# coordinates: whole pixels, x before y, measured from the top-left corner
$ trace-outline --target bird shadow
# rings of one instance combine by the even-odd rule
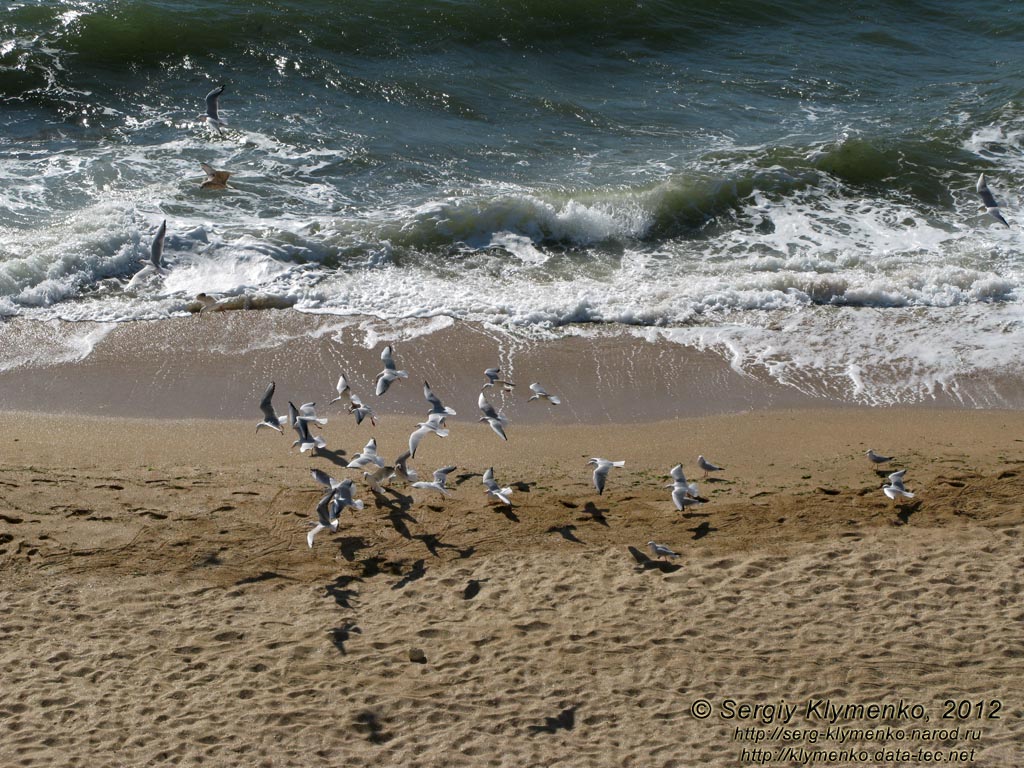
[[[346,457],[345,451],[340,449],[336,450],[322,448],[317,450],[315,455],[319,458],[323,458],[335,465],[343,468],[347,467],[349,461]]]
[[[572,730],[575,726],[575,713],[579,706],[578,704],[561,711],[556,717],[546,717],[544,725],[534,725],[528,726],[529,735],[535,735],[539,733],[548,733],[553,734],[560,730]]]
[[[508,484],[515,490],[522,493],[529,493],[533,487],[538,484],[535,482],[530,482],[519,481]]]
[[[917,512],[921,505],[921,501],[915,501],[909,504],[898,504],[899,510],[897,517],[901,522],[903,524],[907,524],[911,516],[916,512]]]
[[[511,504],[498,503],[498,504],[491,504],[492,509],[503,514],[510,522],[519,523],[520,519],[515,513]]]
[[[560,526],[553,526],[546,530],[549,533],[559,533],[565,540],[575,543],[583,544],[584,542],[577,537],[574,533],[576,526],[571,524]]]
[[[346,561],[351,562],[355,560],[358,552],[368,546],[366,540],[361,537],[345,536],[347,537],[341,537],[338,543],[339,552]]]
[[[455,477],[454,482],[455,486],[460,486],[466,481],[475,477],[483,477],[482,473],[476,472],[467,472],[459,474]]]
[[[479,594],[482,584],[488,581],[490,579],[470,579],[462,594],[463,599],[468,600],[472,599]]]
[[[451,549],[460,552],[459,548],[454,545],[445,543],[435,534],[427,533],[414,535],[411,538],[422,542],[432,556],[439,557],[439,549]]]
[[[673,573],[679,570],[682,566],[677,564],[661,560],[656,560],[651,558],[633,546],[629,546],[628,550],[638,565],[640,569],[644,571],[651,570],[657,570],[663,573]]]
[[[353,622],[347,622],[340,627],[336,628],[329,631],[333,645],[337,648],[341,655],[347,655],[345,644],[351,637],[352,633],[361,634],[361,629]]]
[[[364,711],[356,715],[355,720],[355,725],[356,729],[366,734],[367,740],[374,744],[384,744],[393,737],[385,731],[377,714],[371,711]]]
[[[419,522],[403,508],[396,510],[392,510],[388,513],[387,517],[390,522],[397,533],[407,540],[413,538],[407,526],[406,521],[415,523]]]
[[[409,572],[392,586],[392,590],[402,589],[410,583],[420,579],[426,574],[425,561],[421,559],[413,563]]]
[[[696,528],[687,529],[694,533],[693,539],[696,540],[703,538],[712,532],[719,530],[711,526],[709,522],[703,520]]]
[[[325,587],[325,591],[328,596],[332,597],[339,606],[348,609],[352,609],[351,600],[358,596],[358,591],[353,589],[349,589],[350,585],[356,582],[361,581],[361,577],[347,576],[339,576],[335,581]]]
[[[606,509],[599,509],[592,501],[588,501],[584,507],[583,513],[589,517],[589,519],[606,527],[610,527],[605,514],[610,510]]]

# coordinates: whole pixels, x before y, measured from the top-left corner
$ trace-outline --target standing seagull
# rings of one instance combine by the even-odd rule
[[[709,472],[721,471],[724,467],[717,466],[707,461],[703,455],[698,455],[697,465],[704,471],[704,478],[708,477]]]
[[[562,402],[558,396],[547,393],[543,387],[538,383],[533,383],[528,387],[535,393],[530,397],[527,402],[539,399],[544,399],[554,405],[558,405]]]
[[[386,392],[392,382],[396,380],[408,378],[408,373],[403,370],[397,370],[393,356],[394,351],[392,345],[388,345],[382,350],[381,359],[384,363],[385,367],[377,376],[376,385],[376,395],[381,396]]]
[[[504,428],[508,422],[506,418],[496,412],[493,406],[489,403],[481,392],[478,399],[478,406],[484,415],[478,421],[486,421],[495,433],[499,435],[504,441],[508,439],[505,433]]]
[[[276,414],[272,404],[272,400],[275,390],[275,383],[272,381],[266,390],[260,402],[259,406],[264,416],[263,420],[256,425],[256,432],[262,427],[267,427],[275,430],[283,434],[282,425],[283,419]]]
[[[512,492],[511,487],[500,487],[494,479],[494,472],[493,467],[487,469],[483,476],[482,482],[487,487],[486,495],[495,497],[502,503],[511,507],[511,502],[509,498]]]
[[[688,483],[683,472],[681,464],[678,464],[670,470],[670,475],[674,482],[665,486],[673,488],[672,494],[672,498],[678,510],[682,510],[685,506],[689,506],[700,502],[696,498],[698,495],[698,487],[696,483]]]
[[[218,134],[222,134],[221,127],[227,125],[226,121],[220,120],[218,111],[220,95],[224,92],[225,87],[223,84],[208,93],[206,97],[206,113],[198,116],[198,119],[204,119],[211,129],[216,130]]]
[[[906,490],[903,481],[906,469],[888,475],[889,485],[883,486],[882,490],[889,499],[896,501],[898,497],[907,498],[914,498],[914,494]]]
[[[593,479],[594,485],[600,495],[602,496],[608,474],[612,467],[624,467],[626,461],[615,461],[607,460],[602,458],[594,457],[588,461],[587,465],[595,465],[595,469],[593,473]]]
[[[648,545],[654,555],[658,557],[666,557],[677,558],[681,556],[669,548],[652,540],[648,542]]]
[[[991,192],[986,182],[985,174],[981,173],[977,182],[976,189],[983,203],[985,212],[1009,228],[1010,226],[1000,212],[998,203]]]
[[[888,457],[877,454],[871,448],[864,454],[872,464],[882,464],[891,461],[893,457]]]
[[[200,188],[206,190],[219,190],[228,188],[227,181],[231,174],[230,172],[217,170],[205,162],[199,163],[206,176],[206,180],[201,183]]]
[[[412,483],[413,488],[429,489],[436,490],[444,496],[449,496],[450,494],[446,487],[446,481],[447,475],[456,469],[456,466],[448,466],[446,467],[437,469],[433,474],[433,482],[420,481]]]

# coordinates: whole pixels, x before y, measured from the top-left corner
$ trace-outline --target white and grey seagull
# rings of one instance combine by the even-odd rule
[[[512,487],[500,487],[494,479],[494,472],[493,467],[487,469],[483,475],[482,482],[487,488],[486,495],[492,496],[505,505],[511,506],[511,502],[509,498],[512,492]]]
[[[681,556],[669,548],[652,540],[648,542],[648,546],[656,557],[666,557],[677,558]]]
[[[423,391],[425,399],[430,403],[431,407],[429,414],[435,414],[448,415],[452,416],[456,415],[456,411],[450,407],[444,406],[438,397],[432,390],[428,382],[424,381],[424,386]]]
[[[145,265],[143,272],[150,271],[154,271],[159,274],[163,274],[162,257],[167,226],[166,225],[166,220],[163,220],[151,244],[151,253],[149,259],[140,259],[139,262]]]
[[[221,128],[227,126],[227,122],[219,118],[219,98],[225,89],[225,85],[222,84],[208,93],[206,97],[206,113],[198,115],[198,119],[204,120],[211,129],[216,130],[218,134],[222,133]]]
[[[481,392],[478,399],[478,407],[484,415],[478,421],[486,421],[495,433],[504,440],[508,439],[505,433],[504,429],[508,422],[504,416],[499,414],[489,402],[485,398],[483,392]]]
[[[433,482],[421,481],[412,483],[413,488],[436,490],[444,496],[451,495],[446,486],[446,479],[449,474],[457,468],[454,466],[447,466],[436,470],[433,474]]]
[[[1009,228],[1009,224],[1002,215],[999,209],[999,205],[989,188],[986,181],[985,174],[981,172],[976,185],[976,189],[983,203],[985,212],[1004,225]]]
[[[698,492],[698,487],[696,483],[688,483],[685,477],[681,464],[678,464],[670,470],[670,475],[674,482],[664,486],[673,488],[672,494],[672,498],[678,510],[682,510],[685,507],[701,503],[697,500]]]
[[[395,476],[394,467],[388,466],[384,466],[377,469],[373,472],[363,471],[363,477],[365,482],[372,492],[380,496],[385,496],[385,491],[381,484],[388,482]]]
[[[418,481],[418,475],[416,471],[408,466],[407,462],[411,457],[411,452],[406,451],[395,460],[394,465],[395,475],[407,483],[412,483]]]
[[[284,422],[284,418],[277,415],[272,404],[272,400],[276,386],[273,380],[266,390],[260,402],[259,407],[263,414],[264,419],[256,425],[256,433],[262,427],[267,427],[275,430],[283,434],[281,424]]]
[[[312,436],[309,431],[309,419],[300,415],[299,411],[292,402],[289,401],[289,410],[288,421],[297,434],[299,438],[293,443],[292,447],[299,446],[300,452],[313,451],[326,447],[326,442],[321,436]]]
[[[504,391],[510,392],[515,386],[515,384],[511,382],[499,379],[501,369],[498,367],[493,367],[485,370],[484,374],[488,381],[481,388],[493,387],[497,383],[502,385]]]
[[[895,501],[899,498],[914,498],[914,494],[906,490],[903,480],[905,474],[907,470],[905,469],[888,475],[889,485],[883,486],[882,490],[889,499]]]
[[[527,402],[540,399],[543,399],[554,405],[558,405],[562,402],[558,396],[549,394],[539,383],[533,383],[528,386],[534,393],[528,400]]]
[[[886,463],[892,460],[893,457],[879,455],[874,452],[873,449],[868,449],[865,454],[869,461],[874,464],[879,464]]]
[[[447,437],[449,433],[448,429],[442,427],[445,417],[444,413],[430,413],[426,422],[417,423],[418,428],[410,434],[409,441],[409,454],[410,458],[414,458],[418,447],[423,438],[428,434],[433,433],[442,438]]]
[[[386,392],[392,382],[401,379],[409,378],[406,371],[397,369],[393,356],[394,352],[392,345],[388,345],[382,350],[381,357],[385,367],[377,376],[376,381],[376,395],[381,396]]]
[[[342,400],[347,392],[351,393],[351,388],[344,373],[343,372],[340,376],[336,385],[336,390],[338,393],[338,397],[332,399],[329,404],[332,404]],[[351,399],[351,394],[350,395],[350,401]]]
[[[614,467],[624,467],[626,461],[612,461],[597,457],[593,457],[586,463],[589,465],[595,465],[595,469],[593,473],[593,483],[599,494],[602,495],[610,469]]]
[[[369,417],[372,425],[376,426],[375,412],[368,406],[363,404],[360,398],[353,393],[350,393],[350,401],[349,410],[355,417],[357,425],[361,424],[366,417]]]
[[[364,506],[363,500],[353,500],[352,495],[354,483],[350,478],[339,482],[319,470],[313,470],[313,479],[329,488],[328,492],[321,498],[317,506],[317,523],[307,535],[307,544],[312,549],[314,537],[323,529],[330,528],[332,532],[337,530],[339,517],[345,507],[350,506],[360,511]]]
[[[360,469],[370,464],[374,464],[380,467],[384,467],[384,461],[377,454],[376,438],[371,438],[364,448],[362,452],[358,454],[347,464],[347,468],[354,469]]]
[[[722,471],[724,467],[717,466],[707,461],[703,455],[699,455],[697,461],[698,467],[704,471],[704,477],[706,478],[710,472]]]
[[[315,402],[309,402],[299,405],[298,412],[299,417],[303,419],[309,424],[321,427],[328,423],[328,419],[324,418],[318,418],[315,411]]]

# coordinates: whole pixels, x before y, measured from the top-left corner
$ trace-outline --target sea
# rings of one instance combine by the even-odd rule
[[[39,322],[70,336],[81,358],[123,322],[162,321],[195,312],[199,294],[219,308],[320,314],[431,329],[469,322],[538,343],[567,334],[618,334],[720,354],[736,371],[856,405],[918,404],[943,398],[968,407],[1022,407],[1009,393],[1024,374],[1024,20],[1013,2],[944,0],[837,2],[730,0],[244,0],[4,0],[0,26],[0,328]],[[0,370],[41,362],[16,344],[0,344]],[[983,172],[1009,226],[985,214],[975,184]],[[167,222],[163,274],[143,267],[162,221]],[[228,190],[202,190],[200,162],[231,172]],[[220,132],[203,121],[206,93],[223,84]]]

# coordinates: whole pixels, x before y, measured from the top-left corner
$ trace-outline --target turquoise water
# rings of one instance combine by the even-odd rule
[[[15,0],[0,18],[0,313],[106,322],[183,314],[201,292],[220,300],[255,295],[257,305],[392,318],[448,316],[533,332],[593,321],[652,329],[681,343],[718,348],[741,368],[809,367],[847,380],[851,399],[915,400],[964,376],[1024,369],[1021,236],[1024,24],[1006,3],[612,2],[170,2]],[[216,136],[198,119],[206,92],[222,82],[226,132]],[[165,276],[138,275],[152,237],[166,218]],[[982,215],[973,185],[983,171],[1012,228]],[[200,161],[234,172],[229,191],[199,191]]]

